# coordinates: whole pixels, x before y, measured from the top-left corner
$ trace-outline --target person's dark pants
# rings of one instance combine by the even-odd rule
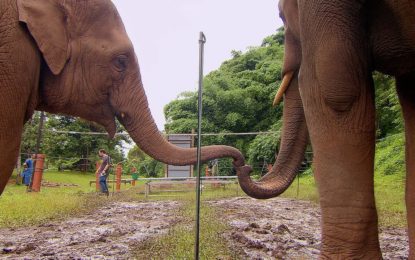
[[[100,188],[101,186],[101,191],[104,193],[108,193],[107,181],[105,180],[107,179],[106,176],[100,176],[99,180]]]

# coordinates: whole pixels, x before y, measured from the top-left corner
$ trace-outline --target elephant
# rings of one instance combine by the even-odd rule
[[[277,196],[286,190],[297,173],[307,145],[310,140],[314,155],[313,165],[320,201],[322,230],[321,259],[382,259],[378,237],[378,220],[374,195],[375,112],[372,72],[377,71],[395,77],[397,91],[404,117],[406,145],[406,199],[409,243],[409,258],[415,260],[415,85],[415,0],[400,1],[386,0],[373,1],[301,0],[279,0],[280,16],[285,26],[285,50],[282,73],[283,80],[275,99],[275,103],[284,95],[282,142],[277,159],[271,171],[256,182],[249,177],[251,169],[247,166],[243,166],[239,176],[240,185],[247,194],[255,198],[264,199]]]
[[[180,148],[167,142],[157,127],[151,114],[143,87],[138,61],[121,19],[113,3],[109,0],[2,0],[0,4],[0,139],[0,193],[2,193],[11,174],[17,158],[24,123],[30,118],[35,110],[78,117],[101,124],[112,138],[116,131],[115,118],[121,123],[139,147],[150,156],[167,164],[180,165],[188,165],[196,163],[198,157],[196,148]],[[216,158],[233,157],[235,168],[244,165],[244,157],[236,148],[222,145],[214,145],[201,148],[200,158],[202,162]]]

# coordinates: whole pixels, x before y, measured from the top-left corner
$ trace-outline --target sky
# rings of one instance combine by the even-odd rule
[[[204,75],[219,68],[222,62],[231,58],[231,50],[246,51],[249,46],[259,46],[264,38],[274,33],[283,24],[278,15],[278,0],[113,0],[122,18],[128,34],[133,44],[140,65],[141,75],[151,111],[159,130],[163,130],[165,122],[163,109],[166,104],[177,98],[179,94],[185,91],[194,91],[198,90],[199,65],[199,33],[203,32],[206,37],[204,64]]]

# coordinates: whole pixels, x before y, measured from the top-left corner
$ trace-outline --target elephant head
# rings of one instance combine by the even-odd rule
[[[165,163],[177,165],[187,165],[196,163],[196,148],[186,149],[169,144],[158,130],[149,109],[141,78],[138,62],[131,42],[128,37],[121,19],[113,3],[109,0],[69,1],[64,0],[18,0],[19,20],[26,25],[27,29],[41,53],[45,64],[41,66],[40,77],[40,95],[37,108],[48,112],[76,116],[102,124],[112,137],[116,133],[115,117],[119,120],[142,150],[154,158]],[[243,166],[244,158],[238,150],[229,146],[215,146],[203,147],[201,154],[202,161],[210,160],[214,158],[233,157],[235,166]]]
[[[287,189],[294,179],[299,169],[304,158],[305,150],[308,143],[308,133],[301,99],[298,86],[298,74],[301,63],[301,50],[298,15],[297,1],[280,1],[279,6],[281,19],[284,21],[285,29],[285,50],[283,68],[282,74],[283,78],[282,83],[274,99],[274,106],[278,103],[284,94],[284,101],[283,122],[281,146],[276,161],[273,166],[271,171],[257,181],[253,181],[249,176],[251,169],[245,166],[238,175],[241,188],[250,196],[261,199],[271,198],[279,195]]]

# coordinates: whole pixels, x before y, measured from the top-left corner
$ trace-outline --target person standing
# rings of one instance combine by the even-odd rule
[[[23,184],[29,187],[31,180],[34,169],[33,165],[34,167],[35,154],[31,154],[33,155],[27,159],[26,160],[23,165],[24,169],[24,170],[22,173]]]
[[[102,159],[102,162],[99,168],[96,173],[96,174],[99,173],[99,182],[101,189],[101,191],[102,193],[107,195],[108,197],[109,193],[107,183],[107,178],[109,174],[110,160],[110,158],[106,151],[104,149],[100,149],[99,151],[99,155]]]

